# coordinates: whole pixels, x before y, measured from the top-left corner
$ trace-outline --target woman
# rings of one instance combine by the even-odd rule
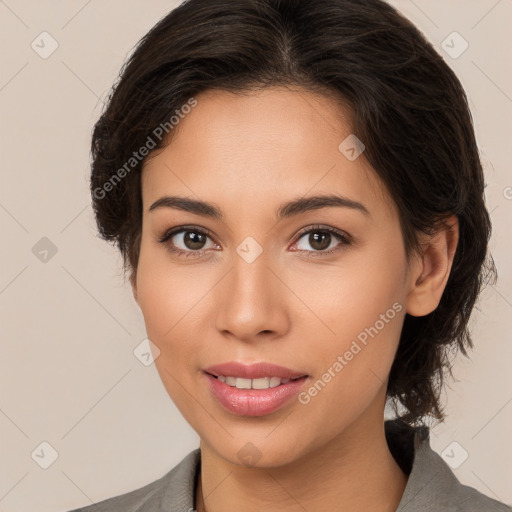
[[[430,447],[426,418],[444,419],[439,394],[448,365],[447,350],[472,348],[467,323],[486,276],[494,277],[495,269],[487,251],[491,226],[484,199],[484,179],[465,93],[456,76],[416,28],[382,0],[188,0],[164,17],[142,40],[124,68],[93,134],[91,192],[100,235],[118,245],[144,320],[157,370],[172,400],[201,439],[200,446],[159,481],[80,510],[181,511],[339,510],[348,511],[508,511],[508,506],[458,482],[448,465]],[[397,419],[383,421],[387,399],[394,405]]]

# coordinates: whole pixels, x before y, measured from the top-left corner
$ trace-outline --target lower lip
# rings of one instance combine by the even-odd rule
[[[304,377],[275,387],[261,390],[251,389],[239,389],[222,382],[209,374],[205,373],[210,389],[222,406],[229,412],[236,415],[247,416],[261,416],[272,413],[282,407],[300,392],[300,388],[304,385],[308,377]]]

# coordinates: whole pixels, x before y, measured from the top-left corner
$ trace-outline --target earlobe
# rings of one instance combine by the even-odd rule
[[[406,301],[406,312],[412,316],[425,316],[436,309],[440,301],[449,277],[459,238],[459,226],[457,217],[453,215],[438,226],[437,232],[430,236],[422,234],[421,253],[414,256],[415,260],[410,273],[410,286]]]

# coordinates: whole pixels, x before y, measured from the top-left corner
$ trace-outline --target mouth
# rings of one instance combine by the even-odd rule
[[[213,399],[227,412],[236,416],[266,416],[287,406],[292,407],[294,401],[310,379],[309,375],[304,375],[291,378],[284,378],[276,375],[259,377],[252,379],[221,374],[217,375],[209,372],[203,372],[209,390]]]
[[[309,375],[304,375],[294,378],[283,378],[276,376],[269,376],[251,379],[247,378],[222,375],[217,375],[205,372],[212,377],[229,386],[239,389],[247,389],[263,390],[280,386],[285,385],[285,384],[307,378]]]
[[[236,362],[231,362],[218,365],[207,368],[202,372],[212,396],[225,411],[238,416],[262,416],[270,414],[284,407],[293,403],[293,398],[297,396],[311,377],[305,372],[292,370],[288,368],[264,362],[250,365],[246,365]]]

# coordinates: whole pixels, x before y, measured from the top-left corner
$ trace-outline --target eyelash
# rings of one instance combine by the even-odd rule
[[[329,250],[323,251],[313,251],[297,250],[297,252],[306,252],[308,258],[315,258],[333,254],[344,249],[351,244],[350,237],[342,232],[330,227],[324,227],[319,225],[306,228],[298,233],[294,244],[298,242],[304,235],[314,232],[329,233],[337,238],[342,244],[335,247]],[[167,243],[174,235],[184,232],[191,232],[207,236],[213,240],[213,237],[210,231],[203,228],[200,229],[194,226],[179,226],[181,227],[171,229],[165,232],[156,242],[165,245],[166,249],[172,253],[176,254],[180,257],[198,257],[208,250],[184,250],[178,249]]]

